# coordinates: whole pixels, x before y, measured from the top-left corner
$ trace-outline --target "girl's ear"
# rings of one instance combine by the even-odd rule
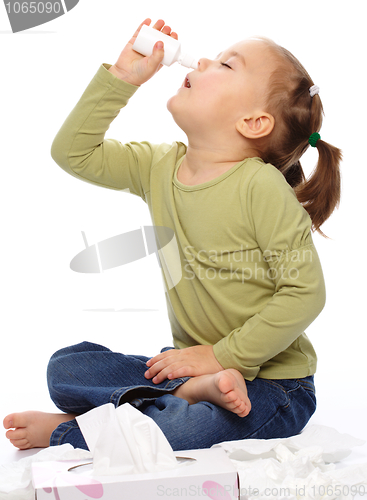
[[[237,131],[241,133],[245,137],[249,139],[257,139],[269,135],[272,131],[274,127],[275,121],[274,117],[267,113],[263,113],[250,117],[246,117],[242,118],[236,123],[236,127]]]

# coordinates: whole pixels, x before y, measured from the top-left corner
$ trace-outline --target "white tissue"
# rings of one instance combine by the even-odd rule
[[[333,428],[319,425],[313,425],[308,427],[299,435],[285,439],[255,440],[244,440],[224,442],[215,446],[224,448],[239,474],[240,484],[241,500],[271,500],[275,499],[300,500],[334,500],[353,500],[353,487],[360,486],[360,492],[367,491],[367,463],[355,463],[347,466],[342,462],[334,464],[348,455],[353,447],[361,445],[365,442],[345,434],[341,434]],[[90,459],[92,454],[86,450],[75,449],[69,444],[47,448],[33,456],[0,466],[0,500],[34,500],[34,490],[31,483],[31,462],[36,461]],[[94,429],[94,424],[90,421],[91,434],[96,438],[97,433]],[[108,419],[99,417],[102,427]],[[338,486],[345,486],[338,497]],[[365,494],[357,497],[367,499]]]
[[[229,457],[239,473],[241,500],[265,500],[280,499],[294,500],[298,499],[307,500],[335,499],[342,500],[348,500],[353,498],[352,492],[367,492],[367,463],[361,464],[355,464],[348,467],[337,469],[334,462],[338,462],[350,454],[353,447],[364,445],[364,441],[353,437],[347,434],[341,434],[333,428],[319,425],[313,425],[308,427],[299,435],[283,439],[258,440],[254,439],[224,442],[212,447],[222,447],[228,453]]]
[[[115,475],[154,472],[173,468],[178,466],[178,462],[168,441],[159,427],[152,419],[127,403],[116,408],[110,403],[94,409],[83,415],[76,417],[79,426],[86,442],[93,456],[93,474],[98,475]]]
[[[32,484],[31,468],[31,464],[35,462],[66,460],[91,459],[91,452],[80,449],[75,449],[71,444],[64,444],[62,445],[49,447],[33,455],[8,464],[0,465],[0,500],[34,500],[35,494]]]

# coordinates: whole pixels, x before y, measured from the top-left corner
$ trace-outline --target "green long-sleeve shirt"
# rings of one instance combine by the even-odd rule
[[[104,138],[109,126],[138,88],[119,79],[108,71],[110,64],[102,64],[52,143],[51,156],[65,171],[78,178],[96,185],[118,190],[129,189],[131,193],[139,196],[148,204],[153,225],[171,228],[174,232],[181,263],[180,274],[172,267],[169,253],[160,254],[169,317],[175,348],[183,348],[199,344],[212,345],[216,358],[224,368],[237,368],[248,381],[257,377],[277,379],[306,377],[316,372],[316,353],[304,331],[323,309],[325,302],[325,288],[322,270],[311,234],[311,220],[281,173],[274,167],[257,158],[244,159],[215,179],[193,186],[182,184],[177,178],[177,172],[186,152],[186,146],[180,142],[158,144],[132,142],[124,144],[116,140]]]

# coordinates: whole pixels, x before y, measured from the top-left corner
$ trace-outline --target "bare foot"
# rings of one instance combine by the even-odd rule
[[[240,372],[234,369],[227,369],[214,374],[204,375],[193,377],[173,391],[173,395],[184,399],[192,404],[202,401],[207,401],[233,412],[239,416],[244,417],[248,415],[251,409],[251,403],[248,397],[247,392],[246,384],[244,379]]]
[[[44,448],[49,446],[49,440],[54,429],[62,422],[73,420],[76,415],[72,414],[59,414],[47,413],[36,411],[26,411],[26,412],[10,414],[4,419],[3,424],[5,429],[15,429],[6,431],[6,436],[14,446],[22,450],[32,448]]]

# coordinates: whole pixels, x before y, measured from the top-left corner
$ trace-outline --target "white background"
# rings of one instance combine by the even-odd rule
[[[344,2],[322,0],[318,2],[228,0],[224,2],[203,0],[165,1],[82,0],[66,15],[28,31],[12,34],[4,6],[0,4],[1,109],[0,113],[1,141],[1,283],[0,418],[10,412],[31,409],[57,411],[48,395],[45,373],[49,357],[59,348],[85,340],[96,342],[126,353],[153,355],[171,342],[162,279],[155,255],[98,275],[74,273],[69,267],[70,260],[85,247],[80,231],[85,231],[89,244],[151,223],[148,207],[136,196],[97,187],[77,180],[58,167],[50,156],[51,143],[63,122],[102,63],[113,63],[143,18],[163,19],[179,34],[183,47],[198,57],[213,57],[230,45],[251,35],[264,35],[289,49],[301,61],[320,88],[326,116],[321,132],[322,138],[343,150],[341,206],[321,228],[331,239],[313,235],[322,262],[327,288],[327,305],[321,314],[307,330],[317,352],[319,361],[316,377],[320,421],[329,426],[338,421],[339,429],[357,434],[357,414],[367,414],[365,349],[366,275],[364,244],[366,167],[364,118],[366,114],[365,79],[365,27],[363,2],[355,0]],[[122,142],[148,140],[152,142],[186,141],[186,137],[174,122],[166,108],[166,101],[180,87],[187,70],[179,65],[163,69],[134,95],[128,106],[112,124],[106,135]],[[310,174],[316,161],[316,151],[308,151],[302,161],[306,174]],[[90,312],[85,309],[133,309],[125,312]],[[1,438],[1,447],[11,447]]]

